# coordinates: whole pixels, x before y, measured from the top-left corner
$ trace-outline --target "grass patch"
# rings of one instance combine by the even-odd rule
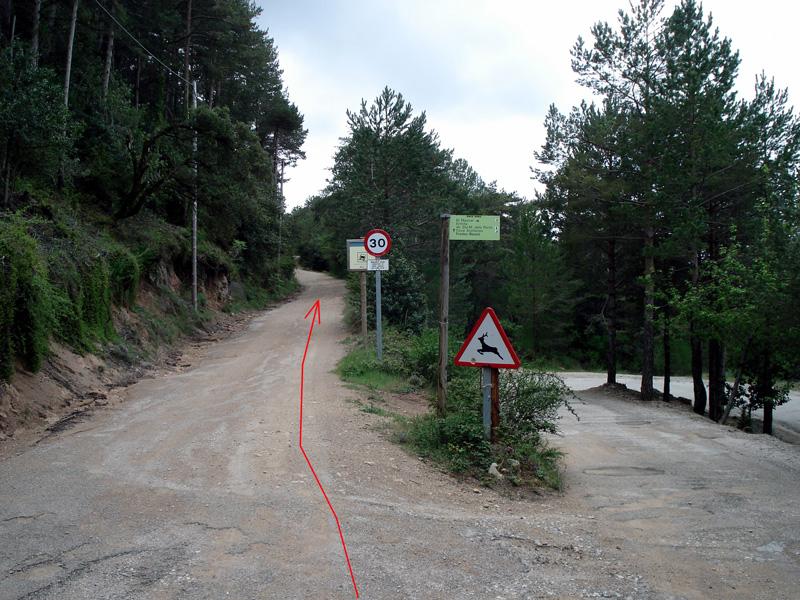
[[[384,417],[391,417],[395,414],[383,408],[372,403],[366,405],[362,405],[360,409],[363,413],[373,414]]]
[[[407,378],[387,370],[387,365],[377,362],[373,349],[355,348],[342,359],[337,366],[336,372],[343,381],[372,390],[377,390],[395,393],[405,393],[415,390]]]
[[[228,313],[236,313],[254,310],[263,310],[295,294],[301,288],[299,283],[293,276],[288,279],[275,277],[271,283],[271,289],[266,289],[247,277],[242,282],[234,284],[240,288],[234,295],[232,299],[222,310]]]
[[[571,411],[568,399],[573,394],[558,377],[542,372],[524,369],[514,373],[501,373],[501,410],[503,426],[498,433],[498,443],[490,444],[483,434],[479,373],[478,369],[454,369],[449,385],[448,412],[443,417],[432,413],[408,418],[387,410],[380,405],[382,392],[405,393],[430,385],[430,380],[418,374],[436,373],[434,366],[427,365],[436,355],[429,350],[435,340],[425,333],[415,338],[393,332],[387,337],[408,342],[398,349],[387,346],[384,362],[378,363],[371,349],[355,347],[339,362],[336,371],[341,378],[355,388],[369,389],[368,404],[358,402],[360,411],[392,419],[381,426],[381,430],[389,430],[392,441],[456,474],[474,477],[488,484],[498,481],[487,473],[493,462],[504,476],[503,484],[561,490],[561,452],[548,446],[543,433],[557,433],[558,410],[564,405]]]

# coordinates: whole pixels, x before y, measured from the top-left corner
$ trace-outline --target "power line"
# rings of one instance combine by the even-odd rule
[[[129,31],[123,26],[105,6],[103,6],[100,0],[95,0],[96,4],[101,8],[118,27],[124,32],[139,46],[154,60],[172,74],[180,79],[188,85],[193,85],[187,79],[175,71],[157,57],[151,52]]]

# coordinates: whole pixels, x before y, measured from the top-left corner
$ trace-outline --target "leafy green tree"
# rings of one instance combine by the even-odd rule
[[[532,202],[520,208],[511,237],[508,258],[508,282],[505,289],[509,296],[510,315],[518,322],[521,335],[520,345],[536,355],[561,353],[571,344],[569,328],[575,301],[576,282],[572,279],[561,247]]]
[[[37,179],[46,184],[54,181],[61,163],[61,157],[70,153],[76,129],[63,103],[63,93],[52,72],[48,69],[34,66],[29,55],[21,48],[5,47],[0,54],[0,157],[0,177],[3,181],[3,204],[8,207],[16,178],[20,176]]]

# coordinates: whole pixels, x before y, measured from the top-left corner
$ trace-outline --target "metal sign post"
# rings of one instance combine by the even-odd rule
[[[364,238],[346,239],[348,271],[359,271],[360,297],[360,314],[362,342],[365,350],[368,346],[367,307],[366,271],[368,270],[367,262],[369,255],[364,248]]]
[[[488,367],[481,367],[481,383],[483,403],[482,404],[482,412],[484,433],[484,437],[488,439],[492,438],[491,402],[492,396],[492,368]]]
[[[388,269],[388,260],[379,260],[379,258],[385,255],[390,251],[392,242],[391,238],[387,232],[381,229],[372,229],[365,234],[364,239],[364,249],[370,254],[372,258],[367,260],[367,269],[375,272],[376,294],[375,302],[376,320],[376,357],[378,362],[382,362],[383,345],[382,336],[382,325],[381,272]]]
[[[482,411],[484,434],[493,444],[497,441],[497,429],[500,425],[499,368],[518,369],[521,363],[497,316],[491,308],[486,308],[479,317],[454,359],[455,366],[481,367]]]
[[[498,241],[500,237],[500,216],[494,215],[453,215],[446,213],[440,215],[441,223],[439,311],[439,349],[437,387],[437,411],[440,416],[445,415],[447,402],[447,382],[449,299],[450,240],[471,240]]]
[[[382,314],[381,307],[382,303],[381,296],[381,271],[376,269],[375,273],[376,295],[375,305],[376,315],[376,355],[378,362],[382,362],[382,352],[383,348],[382,333]]]

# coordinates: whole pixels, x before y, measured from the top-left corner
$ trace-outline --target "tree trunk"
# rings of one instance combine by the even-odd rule
[[[107,98],[113,59],[114,41],[115,30],[113,21],[109,20],[108,26],[104,68],[103,75],[102,90],[104,99]],[[112,0],[110,4],[110,11],[113,17],[115,4]]]
[[[691,321],[690,326],[691,366],[693,385],[693,393],[694,399],[693,408],[694,412],[701,415],[705,414],[707,402],[706,388],[703,378],[703,359],[702,342],[699,336],[695,332],[695,324]]]
[[[669,305],[664,305],[664,322],[662,342],[663,344],[663,397],[663,401],[671,401],[671,359],[670,336],[670,309]]]
[[[41,0],[35,0],[34,4],[31,46],[32,62],[34,66],[38,66],[39,54],[39,38],[40,22]]]
[[[617,344],[617,319],[616,308],[617,292],[616,240],[609,240],[607,253],[608,261],[606,321],[607,333],[607,354],[606,358],[607,366],[607,385],[616,385]]]
[[[10,154],[11,142],[9,137],[5,146],[2,169],[4,184],[3,200],[5,209],[9,207],[10,194],[11,188],[11,163]]]
[[[140,103],[140,92],[141,70],[141,57],[137,55],[136,66],[135,89],[135,106],[138,110]]]
[[[707,400],[705,384],[703,378],[703,366],[702,343],[700,338],[696,332],[696,323],[691,319],[689,323],[690,336],[691,358],[691,368],[693,383],[693,409],[696,414],[704,415],[706,410]],[[693,255],[692,285],[696,287],[699,283],[700,277],[700,254],[696,250]]]
[[[736,401],[737,401],[740,394],[740,386],[744,368],[752,341],[752,336],[748,338],[748,339],[743,350],[738,370],[735,377],[731,395],[727,400],[725,408],[719,422],[725,424],[727,421]]]
[[[273,174],[275,186],[275,196],[277,199],[278,192],[279,180],[279,176],[277,168],[278,166],[279,139],[280,129],[276,126],[274,130],[273,137],[272,157],[273,169]]]
[[[762,432],[766,434],[772,435],[773,431],[773,417],[775,390],[774,389],[774,377],[771,357],[769,352],[760,353],[758,369],[756,377],[756,390],[757,396],[763,404],[763,425]]]
[[[644,274],[645,278],[644,289],[644,319],[642,331],[642,364],[641,399],[645,401],[653,401],[654,342],[654,312],[653,308],[654,300],[654,275],[655,269],[653,253],[654,245],[654,229],[650,226],[645,229],[645,263]]]
[[[724,370],[723,351],[719,340],[715,339],[711,339],[708,346],[709,374],[709,418],[715,421],[719,420],[722,414],[724,399]]]
[[[64,102],[66,107],[69,108],[69,93],[74,41],[77,19],[79,0],[73,0],[72,12],[67,47],[66,66],[65,70],[64,89]]]
[[[192,0],[188,0],[187,4],[186,23],[186,43],[184,55],[184,75],[185,81],[185,102],[187,117],[191,107],[191,101],[190,94],[191,94],[189,81],[191,81],[191,65],[190,61],[192,34]]]
[[[763,433],[771,435],[773,434],[773,404],[771,400],[765,400],[764,404],[763,413]]]

